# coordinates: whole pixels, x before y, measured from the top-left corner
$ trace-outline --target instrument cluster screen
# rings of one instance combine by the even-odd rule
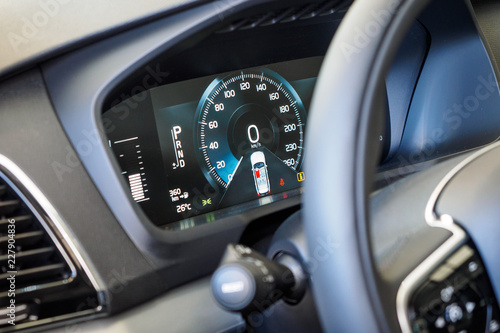
[[[307,113],[322,57],[313,57],[228,72],[155,87],[123,101],[103,114],[103,123],[107,133],[110,147],[116,157],[132,197],[155,224],[170,229],[184,229],[216,219],[214,212],[229,212],[228,208],[252,202],[257,206],[299,194],[302,182],[307,178],[302,170]]]

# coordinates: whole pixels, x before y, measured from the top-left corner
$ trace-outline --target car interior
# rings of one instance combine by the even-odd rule
[[[309,332],[386,332],[443,333],[500,332],[500,222],[500,89],[500,1],[493,0],[168,0],[128,1],[30,0],[0,3],[0,332],[224,332],[228,333]]]

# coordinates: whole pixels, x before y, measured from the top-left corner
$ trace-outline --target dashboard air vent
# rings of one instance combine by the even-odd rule
[[[24,292],[35,287],[48,283],[69,279],[72,275],[70,267],[63,259],[45,230],[37,220],[33,213],[28,209],[23,200],[0,178],[0,265],[1,269],[0,276],[0,296],[4,296],[9,288],[7,278],[14,271],[16,275],[16,289],[20,292]]]
[[[333,14],[347,8],[353,1],[340,1],[331,1],[315,2],[301,6],[285,8],[280,10],[267,12],[262,14],[240,19],[233,22],[229,25],[217,32],[219,33],[225,33],[240,30],[245,30],[273,25],[280,23],[287,23],[299,20],[306,20]]]
[[[74,275],[73,271],[64,259],[45,229],[25,202],[6,181],[0,178],[0,306],[5,307],[14,299],[13,293],[19,295],[36,290],[70,282]],[[25,321],[38,319],[36,300],[31,300],[26,303],[16,304],[18,315],[16,319],[16,324]],[[0,324],[8,324],[4,318],[0,318]]]
[[[15,164],[0,154],[0,332],[9,332],[46,325],[54,325],[65,320],[86,315],[94,315],[98,312],[103,312],[103,301],[102,294],[98,293],[95,280],[88,269],[76,255],[71,245],[72,240],[65,236],[66,232],[61,227],[63,222],[43,194]]]

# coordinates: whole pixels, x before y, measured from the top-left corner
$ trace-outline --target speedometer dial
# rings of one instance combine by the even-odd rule
[[[281,167],[294,171],[299,170],[303,157],[303,145],[305,121],[305,110],[300,98],[290,84],[284,78],[273,72],[266,69],[259,71],[251,71],[239,72],[214,80],[206,90],[198,106],[195,139],[198,145],[198,159],[209,182],[225,189],[230,185],[238,170],[243,165],[253,173],[256,191],[259,196],[270,193],[269,178],[275,175]],[[278,159],[281,166],[275,167]],[[268,165],[273,165],[272,170]]]

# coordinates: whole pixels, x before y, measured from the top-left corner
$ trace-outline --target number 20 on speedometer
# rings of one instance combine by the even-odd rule
[[[205,175],[211,184],[225,188],[229,186],[237,172],[242,165],[246,165],[254,175],[257,194],[265,194],[263,189],[268,190],[269,179],[283,167],[298,171],[302,163],[305,120],[305,109],[299,97],[291,85],[283,78],[276,73],[264,68],[263,70],[237,72],[222,78],[215,79],[206,90],[197,107],[195,141],[198,145],[198,159],[204,170]],[[268,168],[266,160],[279,161],[280,167]],[[262,177],[266,177],[267,183],[263,182]],[[251,165],[251,160],[259,166]]]

